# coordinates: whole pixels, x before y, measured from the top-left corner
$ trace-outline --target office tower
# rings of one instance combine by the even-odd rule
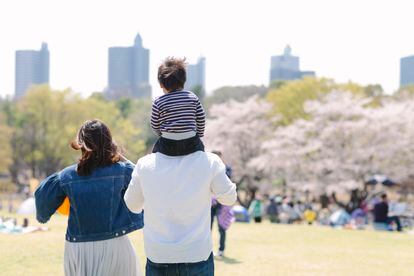
[[[108,51],[108,86],[106,90],[107,96],[112,99],[118,99],[124,97],[134,98],[149,97],[151,96],[151,88],[149,84],[149,50],[143,47],[141,35],[137,34],[133,47],[111,47]]]
[[[402,87],[410,85],[414,85],[414,54],[413,56],[409,56],[401,58],[400,63],[400,86]]]
[[[276,81],[291,80],[299,79],[305,76],[315,76],[315,71],[300,71],[300,60],[298,56],[293,56],[291,52],[291,48],[288,44],[284,50],[283,55],[275,56],[271,56],[270,82]]]
[[[15,56],[15,97],[18,98],[22,97],[30,86],[36,84],[49,84],[49,52],[47,43],[42,43],[41,49],[39,51],[33,50],[20,50],[16,51]]]
[[[193,64],[189,64],[187,67],[187,80],[185,84],[185,89],[188,90],[192,91],[199,95],[200,98],[203,98],[205,94],[205,59],[204,57],[200,57],[197,62],[198,63]]]

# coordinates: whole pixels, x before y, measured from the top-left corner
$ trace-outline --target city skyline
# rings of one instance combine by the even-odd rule
[[[187,79],[185,85],[185,89],[193,91],[198,89],[197,93],[198,91],[202,97],[204,96],[206,91],[205,90],[206,85],[205,81],[206,77],[206,69],[205,71],[206,58],[204,57],[199,57],[196,63],[187,65]]]
[[[102,92],[109,98],[114,99],[118,99],[122,97],[138,98],[152,96],[151,86],[149,82],[149,69],[150,49],[143,47],[142,38],[138,32],[132,46],[114,46],[108,48],[107,86],[93,92]],[[36,84],[49,84],[49,52],[47,43],[43,42],[40,50],[15,50],[15,89],[14,96],[18,98],[24,95],[30,86]],[[300,57],[292,55],[292,49],[290,45],[286,45],[282,55],[272,55],[270,65],[270,76],[269,85],[272,81],[300,79],[305,76],[316,76],[315,71],[302,71],[300,68]],[[205,57],[200,56],[195,64],[187,63],[187,80],[184,88],[188,90],[200,89],[203,96],[206,92],[205,87],[206,70],[205,69]],[[400,81],[399,88],[414,84],[414,55],[400,58],[400,69],[399,73]]]
[[[69,87],[86,95],[95,91],[102,91],[107,83],[107,49],[114,45],[130,45],[131,37],[138,32],[144,37],[146,48],[151,49],[150,82],[155,96],[161,92],[156,79],[156,68],[166,56],[188,57],[191,64],[200,56],[208,58],[206,84],[207,93],[224,85],[267,85],[269,80],[269,57],[282,51],[286,44],[290,44],[300,56],[302,68],[315,70],[319,76],[333,78],[339,82],[353,81],[361,84],[380,83],[389,94],[399,88],[399,62],[401,57],[414,54],[414,38],[408,35],[411,31],[410,18],[414,3],[398,0],[391,3],[362,1],[303,1],[299,0],[285,1],[228,1],[224,3],[214,0],[196,2],[184,0],[174,3],[167,1],[132,1],[128,0],[112,1],[73,1],[64,4],[49,0],[29,1],[0,2],[0,30],[3,38],[0,50],[0,95],[14,94],[14,50],[25,48],[37,48],[40,41],[48,41],[49,48],[53,55],[50,65],[52,71],[50,83],[53,88],[62,89]],[[24,21],[12,15],[18,13]],[[171,14],[177,15],[171,22]]]

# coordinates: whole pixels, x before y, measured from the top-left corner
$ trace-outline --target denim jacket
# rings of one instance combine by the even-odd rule
[[[129,162],[119,162],[109,166],[96,168],[90,176],[79,176],[76,171],[77,165],[70,166],[61,171],[50,176],[43,181],[35,192],[36,212],[37,220],[42,223],[46,223],[62,203],[67,196],[70,202],[70,211],[66,235],[66,240],[72,242],[80,242],[104,240],[118,237],[143,227],[143,215],[130,212],[125,203],[123,198],[130,181],[134,165]]]

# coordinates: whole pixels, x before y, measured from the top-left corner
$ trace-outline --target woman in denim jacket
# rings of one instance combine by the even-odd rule
[[[68,167],[46,178],[35,192],[37,220],[42,223],[46,223],[62,203],[67,196],[70,202],[70,210],[66,235],[64,263],[65,275],[126,275],[140,275],[138,262],[133,247],[126,234],[143,227],[143,220],[142,213],[134,214],[128,210],[123,199],[126,190],[129,184],[134,165],[121,156],[108,128],[104,123],[98,120],[92,120],[85,123],[79,130],[76,142],[72,143],[72,147],[82,152],[78,164]]]

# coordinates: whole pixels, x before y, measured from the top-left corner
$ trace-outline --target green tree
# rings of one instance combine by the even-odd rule
[[[74,140],[79,127],[84,121],[97,118],[105,122],[112,131],[114,138],[131,159],[135,159],[145,151],[145,142],[139,138],[140,130],[134,126],[131,120],[124,118],[116,103],[107,101],[103,97],[93,96],[86,99],[69,90],[59,91],[51,90],[47,85],[33,87],[24,97],[17,102],[11,120],[14,129],[12,142],[13,158],[13,165],[9,167],[14,180],[19,183],[18,176],[29,172],[32,177],[43,177],[75,162],[80,153],[70,149],[70,142]]]
[[[284,83],[285,85],[287,81],[281,80],[275,80],[277,81],[272,81],[269,87],[270,90],[277,89],[284,85]]]
[[[82,113],[79,109],[79,104],[82,100],[79,95],[75,94],[69,90],[59,91],[53,91],[46,85],[32,87],[21,100],[17,102],[14,118],[14,135],[12,143],[14,164],[15,168],[23,169],[27,166],[32,177],[43,177],[73,162],[75,158],[73,152],[69,150],[69,146],[70,142],[75,136],[77,128],[82,119]],[[15,176],[21,171],[11,173]]]
[[[117,99],[116,104],[117,108],[119,109],[123,118],[127,118],[130,114],[132,111],[133,104],[133,100],[130,98],[122,98],[118,100]]]
[[[140,129],[139,139],[145,141],[145,147],[148,149],[152,148],[153,144],[156,142],[157,137],[152,130],[150,124],[152,101],[151,99],[141,98],[143,99],[135,99],[131,101],[131,107],[128,115],[128,119],[132,122],[134,126]]]
[[[217,89],[213,91],[212,95],[207,96],[204,101],[205,109],[209,109],[212,105],[224,103],[232,99],[237,101],[241,102],[246,100],[252,96],[256,95],[262,97],[267,93],[268,89],[266,86],[259,86],[252,85],[248,86],[225,86]]]
[[[371,84],[364,87],[364,93],[366,96],[375,97],[381,97],[384,95],[384,91],[381,85],[379,84]]]
[[[122,149],[124,154],[132,160],[137,159],[144,154],[146,150],[145,141],[142,136],[142,129],[130,119],[134,109],[134,103],[141,101],[139,100],[122,99],[116,102],[107,100],[104,98],[94,97],[90,97],[81,103],[79,107],[83,117],[83,121],[94,118],[99,119],[105,122],[111,130],[115,140]]]
[[[332,80],[324,78],[314,78],[306,77],[300,80],[288,81],[268,93],[266,99],[273,104],[272,115],[281,115],[282,118],[280,123],[286,125],[299,118],[306,118],[307,116],[303,106],[306,101],[317,99],[319,95],[328,93],[330,91],[335,87],[335,83]]]
[[[269,102],[273,104],[271,115],[276,115],[281,116],[280,124],[287,125],[300,118],[309,118],[308,114],[304,111],[304,102],[311,100],[316,100],[322,96],[334,90],[347,91],[353,94],[373,97],[375,101],[383,95],[383,91],[381,85],[374,85],[362,86],[353,82],[343,83],[335,83],[332,79],[324,78],[305,77],[305,78],[298,80],[282,82],[281,81],[271,86],[276,88],[270,90],[266,97]]]
[[[398,98],[396,99],[401,99],[410,98],[414,96],[414,85],[409,85],[400,88],[394,93],[393,97]]]
[[[8,171],[8,169],[12,162],[12,152],[10,143],[11,141],[12,134],[12,130],[7,124],[6,115],[2,110],[0,113],[0,167],[0,173],[3,173]]]
[[[200,85],[196,85],[196,86],[191,88],[191,91],[197,95],[201,102],[202,101],[203,101],[205,96],[205,92],[203,87]]]

